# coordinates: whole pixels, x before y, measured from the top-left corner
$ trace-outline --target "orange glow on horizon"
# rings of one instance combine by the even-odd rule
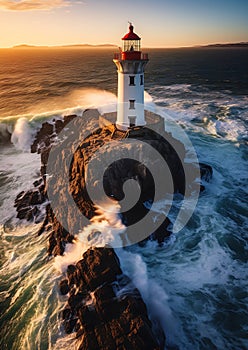
[[[123,9],[113,0],[104,0],[100,3],[95,0],[88,1],[72,0],[37,0],[30,2],[21,0],[13,2],[13,1],[0,0],[1,30],[3,34],[0,41],[0,48],[9,48],[17,45],[52,46],[89,44],[94,45],[111,44],[121,47],[121,38],[128,29],[128,20],[133,20],[134,30],[142,39],[142,48],[166,48],[189,47],[217,43],[248,42],[248,31],[244,5],[239,7],[233,6],[229,9],[225,5],[225,12],[220,5],[210,6],[204,4],[184,6],[178,6],[159,0],[155,0],[151,3],[146,2],[142,3],[142,16],[140,10],[140,4],[126,0],[126,5]],[[130,5],[131,7],[134,18],[130,18]]]

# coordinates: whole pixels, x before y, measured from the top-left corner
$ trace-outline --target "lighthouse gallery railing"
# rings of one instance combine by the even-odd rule
[[[122,60],[122,53],[114,53],[114,59],[121,60]],[[143,60],[148,60],[148,53],[141,53],[140,59]]]

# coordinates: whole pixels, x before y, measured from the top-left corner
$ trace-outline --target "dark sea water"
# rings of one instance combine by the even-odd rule
[[[175,126],[181,128],[188,135],[201,161],[213,166],[213,178],[201,195],[193,215],[187,225],[162,247],[152,242],[143,247],[130,247],[127,251],[118,250],[123,269],[133,280],[141,292],[153,322],[160,322],[167,336],[166,349],[195,350],[223,349],[238,350],[248,349],[248,296],[247,169],[248,152],[247,148],[248,92],[248,48],[197,48],[193,49],[181,49],[147,50],[150,60],[145,74],[146,106],[154,109],[165,118],[165,127],[176,135]],[[74,113],[81,114],[85,108],[94,107],[104,110],[116,104],[117,76],[112,59],[114,51],[110,49],[72,50],[62,49],[42,50],[0,49],[0,279],[0,349],[55,350],[75,348],[74,335],[66,336],[60,326],[59,313],[65,301],[56,290],[64,266],[71,261],[71,256],[46,260],[46,236],[36,237],[39,226],[15,219],[14,199],[19,192],[30,188],[38,175],[40,163],[39,155],[29,153],[29,148],[35,133],[43,121]]]

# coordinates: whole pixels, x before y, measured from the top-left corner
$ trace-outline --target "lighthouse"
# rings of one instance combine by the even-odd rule
[[[129,31],[122,39],[122,46],[119,53],[115,55],[113,61],[117,67],[118,75],[118,95],[117,116],[116,125],[117,129],[124,131],[133,126],[144,126],[146,123],[144,113],[144,70],[148,60],[148,55],[141,52],[141,44],[140,46],[141,39],[138,35],[134,33],[134,27],[130,22]]]

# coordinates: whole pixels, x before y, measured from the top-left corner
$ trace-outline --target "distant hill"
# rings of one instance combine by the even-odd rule
[[[39,46],[23,44],[14,46],[11,48],[16,49],[45,49],[59,48],[64,49],[69,48],[73,49],[88,48],[116,48],[119,46],[107,43],[105,44],[94,45],[90,44],[74,44],[68,45],[48,46]],[[229,48],[248,47],[248,42],[239,42],[237,43],[220,43],[205,45],[201,45],[193,46],[193,48]]]
[[[21,44],[22,45],[18,45],[11,47],[15,49],[20,49],[18,48],[22,49],[37,48],[48,48],[48,46],[37,46],[33,45]]]
[[[117,47],[117,45],[109,44],[108,43],[106,44],[93,45],[89,44],[80,44],[68,45],[58,46],[61,47],[71,48],[90,47]]]
[[[239,42],[237,43],[223,43],[225,44],[220,43],[212,44],[201,46],[200,47],[218,48],[218,47],[222,48],[221,47],[225,48],[226,46],[226,48],[231,47],[248,47],[248,42]]]
[[[18,45],[11,47],[14,49],[32,49],[39,48],[37,49],[44,48],[48,48],[46,49],[55,48],[102,48],[113,47],[117,47],[116,45],[110,44],[101,44],[97,45],[85,44],[76,44],[68,45],[50,46],[38,46],[34,45],[20,44],[22,45]]]

